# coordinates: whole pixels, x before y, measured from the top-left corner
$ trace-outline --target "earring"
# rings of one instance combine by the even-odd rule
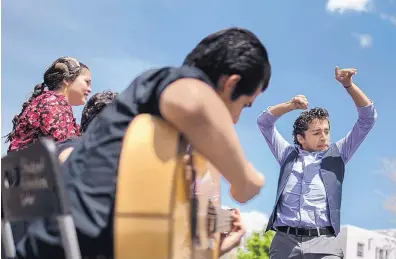
[[[66,86],[63,91],[63,95],[67,96],[66,95],[68,90],[68,87]]]

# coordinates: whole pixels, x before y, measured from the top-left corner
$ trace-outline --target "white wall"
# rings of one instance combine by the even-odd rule
[[[345,259],[379,259],[379,249],[382,249],[383,255],[382,259],[396,259],[396,238],[379,233],[378,232],[360,228],[353,226],[343,226],[339,235],[338,239],[343,249],[344,253]],[[358,243],[363,244],[363,257],[359,257],[357,253],[358,247]]]
[[[379,251],[378,248],[383,250],[383,259],[396,259],[396,230],[388,231],[373,231],[361,228],[354,226],[346,225],[348,226],[342,226],[340,233],[338,236],[338,240],[344,252],[344,259],[379,259],[378,255]],[[222,259],[237,259],[236,250],[234,250],[220,258]],[[358,257],[357,252],[358,242],[364,245],[363,253],[363,257]],[[388,253],[387,258],[385,250]],[[393,234],[395,236],[388,236]],[[382,233],[388,233],[386,235]]]

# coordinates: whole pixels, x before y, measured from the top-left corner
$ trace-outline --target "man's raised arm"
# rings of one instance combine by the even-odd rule
[[[336,143],[344,162],[347,163],[367,136],[370,131],[373,127],[375,123],[377,117],[377,113],[375,108],[373,104],[370,100],[357,85],[353,82],[352,77],[356,74],[357,70],[352,68],[348,69],[339,69],[337,66],[335,69],[335,77],[337,81],[339,81],[353,100],[357,108],[358,114],[358,119],[352,129],[345,137],[338,141]]]
[[[302,95],[297,95],[287,102],[278,104],[270,107],[266,110],[261,113],[257,119],[257,124],[269,147],[277,161],[280,164],[289,151],[291,146],[282,136],[275,127],[275,123],[279,117],[293,110],[300,109],[307,109],[308,103],[306,97]]]

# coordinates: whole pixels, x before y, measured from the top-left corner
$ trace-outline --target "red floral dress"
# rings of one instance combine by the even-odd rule
[[[15,151],[23,149],[29,145],[34,143],[42,137],[47,137],[57,142],[62,141],[73,136],[80,136],[80,128],[73,115],[72,107],[68,103],[64,95],[48,90],[34,99],[26,108],[20,117],[19,122],[15,130],[15,134],[11,140],[8,151]]]

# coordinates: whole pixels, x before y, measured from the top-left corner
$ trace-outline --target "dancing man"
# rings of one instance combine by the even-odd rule
[[[308,103],[305,96],[299,95],[286,102],[268,108],[257,119],[258,126],[277,161],[281,166],[275,205],[266,230],[273,230],[277,232],[272,242],[270,250],[270,258],[275,259],[298,258],[324,258],[328,259],[343,258],[343,253],[336,238],[340,230],[340,212],[345,165],[356,151],[374,125],[377,117],[374,105],[352,80],[352,76],[356,74],[356,69],[339,69],[335,67],[335,77],[352,98],[357,108],[359,118],[350,132],[342,139],[334,143],[330,143],[330,124],[328,112],[323,108],[315,108],[302,112],[295,122],[293,128],[294,146],[287,142],[280,134],[274,126],[277,119],[285,113],[298,109],[307,109]]]

